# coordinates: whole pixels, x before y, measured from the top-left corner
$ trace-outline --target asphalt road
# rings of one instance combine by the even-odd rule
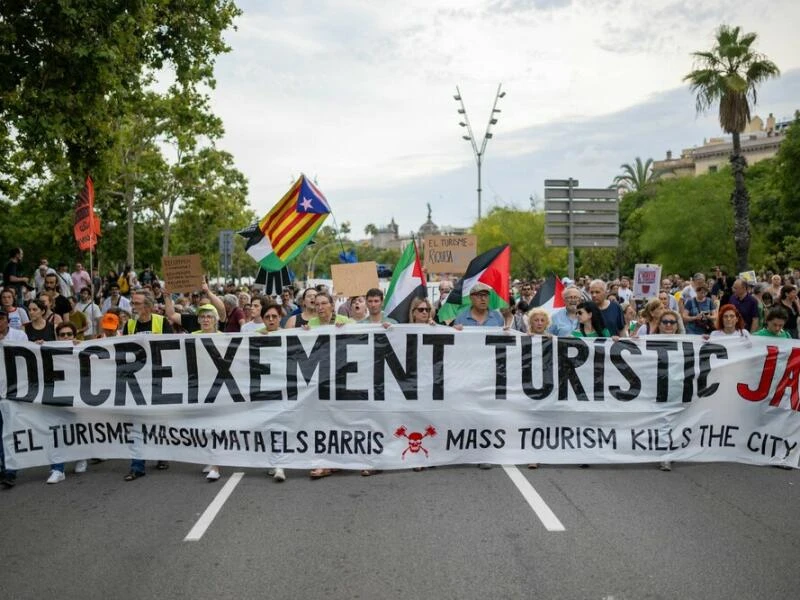
[[[416,599],[528,598],[545,599],[795,599],[800,593],[800,471],[727,464],[677,464],[671,473],[662,473],[653,465],[619,466],[519,468],[564,527],[564,531],[549,531],[502,468],[485,471],[470,466],[387,472],[366,479],[351,471],[312,482],[303,471],[289,471],[286,483],[278,484],[256,469],[225,469],[221,481],[207,484],[197,465],[175,464],[167,471],[149,469],[147,477],[130,483],[122,480],[128,464],[109,460],[78,476],[71,473],[61,485],[45,485],[47,468],[22,471],[15,489],[0,492],[0,599],[122,599],[179,598]],[[199,541],[183,540],[235,471],[245,473]]]

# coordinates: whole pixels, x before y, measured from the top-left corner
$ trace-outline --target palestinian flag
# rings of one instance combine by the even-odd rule
[[[427,294],[427,286],[416,244],[412,239],[412,243],[407,245],[400,259],[393,272],[393,276],[386,294],[383,307],[385,315],[395,320],[399,323],[409,323],[409,311],[412,300],[416,297],[425,298]]]
[[[532,299],[529,308],[540,307],[544,308],[551,313],[556,310],[565,306],[562,294],[565,287],[561,281],[555,274],[551,274],[542,284],[536,294]]]
[[[488,285],[491,289],[489,303],[490,310],[508,307],[510,270],[510,248],[507,244],[492,249],[476,257],[470,262],[462,279],[458,281],[439,310],[437,317],[440,322],[451,321],[460,312],[471,305],[469,294],[472,287],[478,282]]]

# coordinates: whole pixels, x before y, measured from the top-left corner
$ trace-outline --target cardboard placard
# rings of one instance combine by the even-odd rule
[[[755,284],[757,281],[756,272],[753,270],[742,272],[738,274],[738,278],[742,280],[748,284]]]
[[[348,297],[363,295],[371,288],[378,288],[377,262],[373,261],[366,262],[331,265],[331,271],[333,282],[333,289],[337,295],[342,295]]]
[[[463,274],[469,263],[477,254],[477,235],[439,235],[425,237],[423,241],[423,265],[428,273],[440,273]]]
[[[185,293],[200,289],[204,281],[205,272],[202,266],[201,256],[196,254],[191,255],[175,256],[169,256],[162,257],[162,271],[165,283],[165,287],[168,292],[176,292]]]
[[[636,264],[634,272],[633,296],[637,298],[657,298],[660,289],[661,277],[661,265],[653,264]]]

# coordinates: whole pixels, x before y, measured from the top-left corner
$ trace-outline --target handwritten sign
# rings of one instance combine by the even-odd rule
[[[424,238],[423,247],[423,264],[428,273],[464,273],[470,261],[477,255],[477,237],[473,235],[444,235],[442,236],[429,236]]]
[[[331,265],[331,271],[333,282],[333,289],[337,295],[342,295],[348,297],[363,295],[371,288],[378,288],[377,264],[373,260],[368,262],[341,264]]]
[[[200,289],[204,281],[204,272],[200,255],[189,255],[166,257],[162,257],[162,272],[164,277],[166,289],[170,292],[179,292],[184,293]]]

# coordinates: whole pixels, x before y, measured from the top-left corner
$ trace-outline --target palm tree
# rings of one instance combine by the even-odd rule
[[[658,174],[653,169],[653,159],[649,158],[643,163],[640,157],[636,157],[634,165],[626,163],[621,165],[622,174],[616,176],[613,181],[614,185],[619,188],[624,188],[628,191],[637,191],[641,189],[648,183],[658,179]]]
[[[751,49],[758,36],[754,33],[741,34],[740,28],[723,25],[716,32],[715,44],[711,51],[691,53],[695,60],[695,69],[683,78],[690,83],[691,92],[696,93],[696,109],[698,113],[703,113],[719,101],[719,120],[723,131],[732,134],[733,150],[730,158],[735,184],[731,198],[734,214],[734,240],[737,258],[737,266],[739,273],[747,269],[750,243],[749,198],[744,179],[746,160],[741,154],[740,134],[750,120],[750,101],[754,107],[757,100],[757,85],[780,74],[778,67],[765,56]]]

